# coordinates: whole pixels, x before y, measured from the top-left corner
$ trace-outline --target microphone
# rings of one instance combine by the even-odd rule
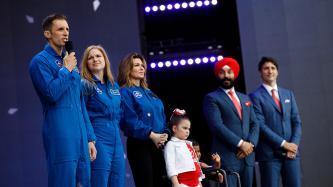
[[[66,41],[65,44],[65,48],[68,53],[69,54],[74,51],[73,42],[71,41]]]
[[[73,42],[71,41],[66,41],[65,44],[65,48],[68,53],[69,54],[74,51]],[[73,70],[78,73],[79,73],[79,70],[77,66],[75,66],[75,68]]]

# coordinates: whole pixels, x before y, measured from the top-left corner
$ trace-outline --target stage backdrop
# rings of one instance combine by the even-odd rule
[[[0,103],[0,140],[1,144],[0,159],[0,186],[7,187],[31,186],[36,187],[42,187],[47,186],[47,175],[45,155],[43,150],[41,133],[42,113],[40,102],[32,86],[28,73],[28,66],[32,57],[43,48],[46,42],[43,36],[41,24],[43,18],[49,14],[56,12],[63,13],[68,16],[70,28],[70,39],[73,40],[77,58],[81,59],[84,49],[90,44],[100,44],[104,46],[108,53],[111,60],[113,71],[116,75],[119,62],[124,55],[133,51],[140,51],[137,11],[136,1],[128,0],[73,0],[69,1],[63,0],[50,0],[46,1],[40,0],[2,0],[0,8],[0,14],[2,21],[0,32],[1,50],[0,76],[2,81]],[[127,186],[133,186],[130,170],[127,174]]]
[[[303,122],[303,132],[301,145],[303,181],[303,187],[328,187],[333,185],[333,175],[332,171],[333,161],[333,119],[332,114],[333,96],[332,98],[333,89],[332,85],[333,79],[332,75],[333,63],[333,26],[332,21],[333,13],[331,9],[333,8],[333,1],[329,0],[311,1],[313,0],[284,0],[280,1],[272,0],[237,0],[243,59],[243,63],[245,70],[245,80],[248,92],[252,91],[260,84],[260,80],[257,70],[257,64],[260,58],[265,55],[275,57],[278,61],[280,66],[278,86],[286,87],[293,90],[297,100]]]

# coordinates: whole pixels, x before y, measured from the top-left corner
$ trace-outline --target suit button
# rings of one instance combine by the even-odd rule
[[[147,116],[150,117],[151,115],[151,113],[147,113]]]

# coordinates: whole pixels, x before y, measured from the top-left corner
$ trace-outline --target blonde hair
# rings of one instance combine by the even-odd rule
[[[111,67],[110,62],[108,58],[107,54],[105,50],[102,46],[98,45],[92,45],[88,47],[87,47],[85,51],[84,52],[81,64],[81,77],[85,79],[92,83],[95,83],[93,79],[93,75],[91,71],[89,70],[88,65],[88,59],[89,53],[92,49],[96,49],[100,51],[104,57],[105,63],[103,78],[105,81],[107,80],[111,82],[112,85],[114,83],[114,79],[111,71]]]
[[[135,59],[140,59],[143,63],[145,70],[148,70],[147,69],[147,64],[143,56],[137,53],[130,53],[123,58],[119,66],[118,76],[117,80],[119,85],[123,87],[124,86],[130,87],[135,85],[131,82],[130,78],[130,74],[134,66],[133,61]],[[146,71],[145,71],[144,79],[140,80],[140,86],[146,89],[148,89],[148,85],[146,77]]]

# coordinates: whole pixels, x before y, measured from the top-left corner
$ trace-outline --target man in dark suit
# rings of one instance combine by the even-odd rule
[[[206,95],[204,99],[203,108],[204,115],[212,135],[212,152],[216,152],[222,156],[222,168],[228,172],[239,172],[243,187],[252,187],[254,164],[255,159],[254,152],[254,147],[257,143],[259,134],[259,128],[251,102],[249,97],[234,90],[234,81],[237,77],[240,69],[237,61],[231,58],[224,58],[215,64],[214,71],[220,85],[218,89]],[[227,178],[229,186],[233,187],[237,186],[236,176],[230,174]]]
[[[257,159],[259,162],[261,177],[261,185],[264,187],[280,187],[280,176],[282,176],[283,187],[301,187],[300,159],[298,149],[301,137],[301,121],[294,95],[291,91],[277,86],[278,66],[276,60],[270,57],[263,57],[259,63],[258,67],[263,83],[256,91],[250,94],[260,127],[260,138],[257,149]]]

